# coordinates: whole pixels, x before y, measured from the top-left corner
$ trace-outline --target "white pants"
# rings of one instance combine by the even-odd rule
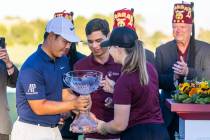
[[[58,127],[54,127],[54,128],[40,126],[26,123],[22,122],[18,120],[14,123],[11,135],[11,140],[62,140],[62,138],[59,130]]]

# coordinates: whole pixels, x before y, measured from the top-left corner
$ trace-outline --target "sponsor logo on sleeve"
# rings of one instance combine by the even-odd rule
[[[27,95],[31,95],[38,94],[38,92],[36,90],[36,84],[29,84],[28,89],[26,93]]]

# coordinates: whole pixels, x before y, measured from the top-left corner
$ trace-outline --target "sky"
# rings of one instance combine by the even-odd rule
[[[73,11],[75,16],[82,15],[80,16],[90,17],[96,13],[107,15],[113,14],[114,11],[124,8],[134,8],[134,13],[141,14],[144,19],[136,22],[138,22],[145,28],[146,32],[150,34],[156,31],[161,31],[167,34],[171,34],[172,31],[171,26],[171,21],[173,12],[173,8],[174,4],[178,2],[183,2],[180,0],[0,0],[1,5],[0,10],[0,21],[6,16],[17,16],[29,20],[39,18],[41,18],[49,20],[55,12],[59,12],[64,10],[69,11]],[[195,23],[196,33],[201,28],[210,30],[210,0],[185,0],[185,2],[194,2],[195,8]]]

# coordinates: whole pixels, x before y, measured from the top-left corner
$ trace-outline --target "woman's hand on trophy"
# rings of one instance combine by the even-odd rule
[[[109,78],[108,77],[106,74],[104,81],[103,79],[100,84],[105,92],[112,93],[114,92],[114,88],[115,82]]]
[[[100,120],[95,116],[96,115],[91,112],[89,112],[89,114],[90,118],[96,122],[97,124],[96,130],[92,130],[95,131],[98,133],[103,134],[101,135],[106,135],[107,133],[104,127],[105,122],[101,120]]]
[[[105,122],[101,120],[98,120],[97,125],[97,132],[101,134],[102,135],[106,135],[107,133],[104,127]]]

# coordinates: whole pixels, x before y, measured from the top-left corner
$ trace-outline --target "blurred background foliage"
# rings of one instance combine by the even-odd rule
[[[43,41],[43,35],[44,33],[47,20],[43,19],[36,19],[29,21],[23,19],[18,17],[10,17],[8,16],[3,19],[0,24],[0,36],[2,36],[6,37],[6,41],[10,55],[17,64],[21,65],[28,55],[30,55],[37,47],[37,45]],[[140,39],[143,40],[144,44],[146,48],[153,51],[154,52],[156,48],[157,47],[161,44],[166,42],[172,39],[172,35],[167,35],[160,31],[156,31],[151,34],[147,34],[147,33],[142,25],[138,21],[144,22],[144,19],[142,15],[136,14],[135,17],[135,23],[137,34],[138,34]],[[109,15],[95,14],[94,15],[88,18],[83,16],[80,16],[74,17],[74,22],[77,35],[80,37],[82,42],[79,45],[80,50],[85,54],[89,54],[90,52],[87,47],[84,50],[84,46],[86,46],[86,42],[85,27],[87,23],[90,19],[96,18],[100,18],[105,19],[109,22],[110,26],[111,31],[112,30],[113,20],[113,15]],[[205,41],[210,43],[210,30],[200,29],[198,33],[196,33],[198,39]],[[171,30],[173,29],[168,29]],[[83,48],[80,47],[82,46]]]

